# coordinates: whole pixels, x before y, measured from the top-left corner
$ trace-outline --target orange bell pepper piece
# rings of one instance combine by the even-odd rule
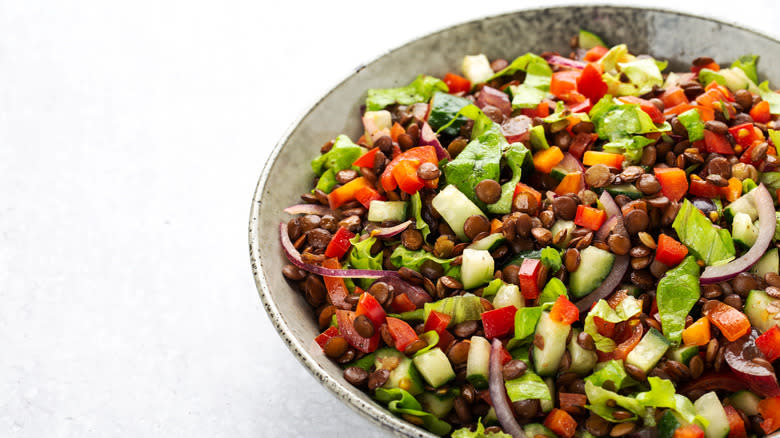
[[[681,262],[688,253],[688,248],[673,238],[663,233],[659,235],[655,259],[668,266],[675,266]]]
[[[684,196],[688,189],[688,184],[687,177],[683,169],[675,168],[660,168],[658,167],[654,169],[655,176],[661,185],[663,195],[673,201],[678,201]]]
[[[366,187],[371,188],[369,181],[364,177],[359,177],[350,181],[342,186],[335,189],[328,195],[329,204],[331,209],[335,209],[348,202],[356,199],[356,193],[360,190]]]
[[[583,164],[587,166],[592,166],[596,164],[603,164],[610,167],[614,167],[620,169],[624,160],[624,156],[620,154],[596,151],[586,151],[583,156]]]
[[[693,345],[700,346],[705,345],[710,341],[711,337],[710,322],[706,317],[701,317],[701,318],[683,330],[682,337],[684,345]]]
[[[559,195],[563,195],[572,193],[576,194],[580,192],[583,188],[583,179],[582,172],[574,172],[567,174],[555,189],[555,193]]]
[[[709,301],[704,307],[704,313],[711,323],[718,327],[722,334],[730,341],[734,341],[750,331],[751,325],[745,314],[734,308],[722,302],[716,301]]]
[[[721,188],[724,196],[729,202],[733,202],[741,196],[742,192],[742,184],[740,180],[735,177],[731,177],[728,181],[728,186]]]
[[[536,170],[545,173],[550,173],[553,167],[554,167],[564,159],[564,155],[558,146],[553,146],[547,149],[539,151],[533,155],[533,160],[534,166]]]
[[[755,122],[762,123],[766,123],[770,121],[771,117],[770,110],[770,104],[766,101],[762,101],[757,104],[753,106],[749,113]]]

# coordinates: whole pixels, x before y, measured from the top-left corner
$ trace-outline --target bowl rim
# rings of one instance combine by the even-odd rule
[[[367,403],[353,393],[354,389],[346,386],[330,375],[314,359],[307,350],[307,346],[297,340],[292,334],[285,317],[271,298],[270,291],[260,252],[260,234],[258,230],[259,213],[262,206],[262,194],[268,182],[271,170],[274,166],[283,147],[304,118],[337,89],[354,75],[367,66],[392,53],[422,38],[431,37],[457,27],[469,25],[476,22],[527,12],[567,8],[612,9],[632,11],[655,12],[705,20],[745,31],[780,44],[778,36],[757,30],[747,25],[719,18],[707,13],[696,13],[682,12],[656,7],[645,7],[634,5],[597,3],[593,4],[572,3],[545,7],[524,8],[496,14],[484,15],[471,20],[458,22],[442,26],[432,31],[413,35],[397,46],[383,51],[366,62],[361,63],[346,76],[320,96],[313,99],[285,130],[268,156],[263,167],[254,192],[249,217],[249,251],[251,267],[257,290],[266,312],[278,334],[301,364],[334,395],[345,402],[354,411],[385,430],[401,436],[416,437],[434,437],[434,435],[405,421],[372,403]]]

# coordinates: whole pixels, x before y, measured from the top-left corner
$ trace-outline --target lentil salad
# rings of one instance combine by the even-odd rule
[[[663,73],[665,64],[647,56],[632,56],[623,44],[608,49],[593,35],[582,31],[568,58],[555,53],[526,54],[511,62],[479,55],[465,57],[461,76],[449,72],[442,80],[422,74],[407,87],[369,90],[362,119],[366,133],[355,142],[343,135],[325,144],[311,166],[317,175],[313,192],[302,195],[303,203],[285,210],[297,217],[279,227],[290,264],[282,272],[299,285],[324,331],[316,340],[326,355],[344,365],[344,379],[367,391],[392,412],[439,435],[463,436],[712,436],[763,435],[780,427],[774,415],[780,394],[772,362],[780,353],[780,331],[776,326],[780,300],[774,200],[779,183],[774,129],[780,102],[765,84],[757,85],[756,57],[744,56],[727,69],[708,58],[695,59],[690,72]]]

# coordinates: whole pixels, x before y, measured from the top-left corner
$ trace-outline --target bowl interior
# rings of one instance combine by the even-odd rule
[[[252,265],[261,298],[277,330],[299,360],[321,381],[338,396],[379,425],[402,436],[434,436],[393,416],[343,379],[340,368],[324,356],[313,340],[319,331],[313,313],[301,295],[288,285],[280,271],[287,262],[281,250],[278,235],[278,224],[291,218],[281,210],[299,201],[299,195],[311,189],[313,175],[308,162],[318,155],[321,144],[343,133],[354,139],[361,134],[359,111],[367,88],[385,88],[405,85],[422,72],[442,77],[447,71],[458,71],[463,55],[485,53],[490,59],[501,57],[511,60],[527,52],[558,51],[563,54],[569,53],[568,39],[582,27],[603,36],[608,44],[626,43],[634,54],[646,53],[658,58],[671,60],[670,69],[684,69],[697,56],[711,56],[718,62],[727,63],[746,53],[762,55],[759,68],[776,85],[780,79],[780,58],[771,55],[780,52],[780,42],[745,29],[708,19],[665,11],[632,8],[591,6],[587,7],[562,7],[515,12],[457,25],[411,42],[380,57],[346,79],[315,104],[279,143],[265,166],[253,202],[250,220],[250,248]]]

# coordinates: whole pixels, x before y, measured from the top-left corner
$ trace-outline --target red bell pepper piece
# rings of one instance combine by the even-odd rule
[[[655,258],[660,262],[671,267],[678,265],[685,257],[688,253],[688,248],[673,238],[663,233],[659,235]]]
[[[684,170],[677,168],[662,168],[656,167],[654,170],[655,175],[661,186],[663,195],[673,201],[679,201],[685,194],[688,190],[688,181]]]
[[[722,302],[713,300],[708,302],[704,309],[705,316],[709,319],[712,324],[716,325],[723,335],[730,341],[734,341],[750,331],[751,325],[745,314],[734,308]]]
[[[762,139],[757,135],[755,126],[750,122],[730,127],[729,132],[735,140],[737,144],[741,145],[744,148],[748,148],[756,141]]]
[[[424,181],[418,176],[417,171],[421,163],[416,160],[402,160],[392,169],[392,175],[398,184],[399,188],[403,191],[409,194],[414,194],[425,186]]]
[[[355,199],[361,203],[366,209],[370,208],[370,203],[375,200],[384,200],[385,198],[376,190],[373,187],[367,186],[358,190],[355,194]]]
[[[323,280],[325,284],[328,296],[328,300],[336,307],[342,309],[350,309],[351,305],[345,301],[349,293],[343,278],[323,276]],[[327,258],[322,263],[322,267],[330,269],[341,269],[341,265],[337,258]]]
[[[430,313],[424,324],[424,330],[425,332],[433,330],[439,333],[446,330],[452,319],[451,315],[433,310]]]
[[[704,141],[707,152],[728,155],[733,155],[734,151],[729,142],[724,135],[713,132],[709,130],[704,130]]]
[[[716,63],[714,61],[707,64],[699,66],[693,65],[691,68],[691,72],[697,74],[703,69],[709,69],[714,71],[718,71],[720,70],[720,66]]]
[[[621,335],[625,333],[627,337],[617,345],[615,349],[610,353],[597,352],[600,362],[614,359],[617,360],[622,360],[626,358],[628,354],[632,351],[642,338],[644,331],[642,325],[637,318],[633,320],[630,320],[621,333]],[[600,329],[599,332],[606,336]],[[594,321],[598,318],[599,317],[594,317]]]
[[[468,79],[453,73],[448,73],[443,77],[443,82],[447,85],[449,89],[449,93],[453,94],[461,92],[468,92],[471,88],[471,84]]]
[[[640,109],[651,117],[652,121],[657,124],[663,123],[665,120],[664,114],[651,102],[648,100],[644,99],[634,96],[622,96],[617,99],[628,104],[634,104],[639,105]]]
[[[331,326],[319,335],[314,339],[317,344],[323,349],[328,340],[339,335],[338,327]]]
[[[360,296],[357,306],[355,316],[366,315],[377,329],[386,322],[386,313],[384,309],[374,296],[368,293],[364,292]]]
[[[386,320],[388,328],[395,345],[396,349],[402,352],[406,349],[407,346],[419,338],[414,329],[406,322],[397,318],[391,317],[387,317]]]
[[[394,298],[390,306],[392,311],[396,313],[401,313],[415,310],[417,308],[415,304],[410,300],[406,293],[398,293]]]
[[[348,251],[351,246],[350,239],[352,239],[355,235],[344,227],[340,227],[338,231],[334,234],[325,251],[325,256],[329,258],[334,257],[339,259]]]
[[[528,193],[532,195],[536,199],[537,205],[541,205],[542,196],[540,192],[529,186],[521,182],[517,182],[513,196],[513,201],[517,196],[518,194],[523,193]]]
[[[377,146],[359,157],[353,164],[354,166],[361,167],[373,168],[374,164],[374,158],[379,149]]]
[[[688,424],[678,428],[674,431],[673,438],[704,438],[704,433],[703,429],[699,426],[695,424]]]
[[[391,191],[398,187],[398,183],[393,172],[394,168],[400,163],[409,160],[413,160],[414,173],[416,177],[416,169],[422,164],[426,162],[430,162],[438,165],[438,160],[434,146],[420,146],[408,150],[397,155],[393,159],[385,168],[380,178],[380,182],[386,192]],[[407,170],[401,174],[403,176],[410,175],[411,171]]]
[[[375,330],[375,334],[370,338],[362,337],[357,331],[354,326],[354,320],[356,316],[355,312],[341,309],[337,309],[336,314],[339,332],[347,341],[351,346],[364,353],[370,353],[376,350],[379,345],[381,337],[379,330]]]
[[[689,191],[691,195],[708,198],[719,198],[723,192],[722,188],[715,185],[700,178],[695,175],[691,175]]]
[[[574,435],[577,427],[577,423],[571,415],[562,409],[554,408],[548,415],[545,420],[544,425],[560,437],[565,438],[572,438]]]
[[[599,101],[608,91],[608,87],[602,78],[602,74],[597,67],[589,63],[585,67],[576,79],[577,91],[593,102]]]
[[[596,232],[606,220],[606,211],[580,204],[578,206],[574,222],[580,226],[588,228]]]
[[[780,330],[777,326],[773,326],[768,330],[757,338],[755,342],[768,361],[772,362],[780,357]]]
[[[753,106],[749,113],[755,122],[762,123],[766,123],[771,120],[770,107],[768,101],[762,101],[757,104]]]
[[[589,62],[593,62],[597,61],[603,57],[607,53],[609,49],[603,46],[595,46],[588,50],[583,58],[584,61]]]
[[[734,407],[730,405],[726,405],[724,408],[729,423],[730,429],[728,436],[728,438],[747,438],[747,432],[746,434],[745,424],[741,416]]]
[[[660,97],[666,109],[669,109],[681,104],[685,104],[690,103],[682,88],[678,86],[666,88],[665,92],[660,96]]]
[[[780,428],[780,396],[775,396],[777,397],[768,398],[761,400],[758,405],[758,411],[763,419],[761,426],[765,433],[769,434]]]
[[[581,73],[580,71],[568,70],[553,73],[551,80],[550,91],[553,95],[563,100],[568,103],[578,103],[584,101],[585,97],[577,91],[577,79]]]
[[[573,114],[578,113],[588,113],[592,108],[593,104],[590,98],[586,98],[585,100],[579,103],[573,104],[568,106],[569,111]]]
[[[328,195],[328,199],[330,206],[330,208],[335,209],[348,202],[354,200],[357,192],[365,187],[370,187],[369,181],[364,177],[359,177],[350,181],[342,186],[335,189]]]
[[[539,275],[542,265],[541,261],[537,259],[524,259],[518,272],[518,278],[521,290],[521,292],[525,299],[536,299],[540,293],[539,286]]]
[[[550,317],[552,320],[560,322],[564,324],[570,325],[579,319],[579,309],[564,295],[560,295],[554,304],[550,311]]]
[[[503,336],[513,332],[514,328],[514,320],[517,309],[514,305],[503,307],[485,312],[481,314],[482,321],[486,338],[490,339]]]

